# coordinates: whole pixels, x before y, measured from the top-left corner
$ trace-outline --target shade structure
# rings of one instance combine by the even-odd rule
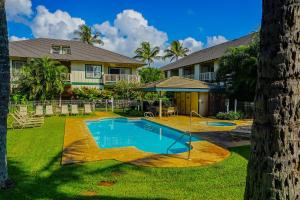
[[[164,79],[154,82],[146,84],[140,88],[145,92],[173,92],[175,96],[180,93],[181,94],[188,94],[184,97],[188,99],[193,99],[193,105],[195,104],[203,104],[203,100],[204,98],[206,104],[208,104],[208,93],[212,93],[221,92],[225,89],[224,88],[215,84],[213,84],[197,80],[182,77],[176,76],[175,76],[168,78]],[[162,110],[161,106],[161,102],[160,105],[160,109],[159,107],[160,113],[159,112],[160,117],[162,115],[161,110]],[[191,110],[193,106],[189,105],[191,106],[185,105],[191,108],[188,108]],[[187,110],[183,112],[191,112]],[[197,109],[198,113],[199,112],[201,111]]]
[[[175,92],[200,92],[219,91],[223,89],[223,88],[217,85],[212,84],[197,80],[182,77],[176,76],[172,76],[172,77],[164,79],[154,82],[146,84],[140,88],[143,89],[141,90],[148,92],[158,92],[162,91]]]

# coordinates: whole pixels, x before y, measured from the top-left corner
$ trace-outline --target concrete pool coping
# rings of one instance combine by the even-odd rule
[[[191,160],[187,160],[188,152],[167,155],[144,152],[134,147],[114,148],[107,149],[99,148],[97,144],[88,129],[85,122],[90,121],[121,116],[109,113],[99,112],[96,117],[86,118],[66,118],[63,150],[61,164],[68,164],[106,160],[117,160],[125,163],[129,163],[141,166],[158,167],[189,167],[202,166],[218,162],[223,160],[229,156],[230,152],[224,148],[204,140],[192,142],[193,149],[191,151]],[[149,120],[162,125],[185,132],[186,130],[168,124],[160,121],[163,119],[155,119],[157,118]]]

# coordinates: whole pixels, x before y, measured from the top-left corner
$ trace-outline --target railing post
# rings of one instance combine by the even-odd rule
[[[235,99],[234,102],[234,111],[236,114],[237,110],[237,99]]]
[[[108,103],[106,98],[105,102],[106,104],[105,108],[106,106],[106,112],[108,112]]]
[[[112,112],[114,112],[114,97],[111,98],[112,108]]]
[[[162,115],[162,99],[159,99],[159,116],[161,119]]]

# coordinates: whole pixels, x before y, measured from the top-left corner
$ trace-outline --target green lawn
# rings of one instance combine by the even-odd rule
[[[9,173],[16,186],[12,189],[4,191],[0,191],[0,199],[6,200],[21,199],[135,199],[224,199],[243,199],[243,194],[245,182],[247,158],[249,151],[249,147],[233,148],[231,157],[220,163],[206,167],[188,168],[170,168],[166,169],[158,168],[147,168],[139,167],[114,161],[105,161],[64,166],[60,166],[61,153],[63,144],[64,124],[65,119],[61,117],[46,118],[46,124],[41,128],[21,130],[10,130],[8,134],[8,157]],[[101,181],[115,181],[114,185],[110,187],[100,186],[97,184]]]

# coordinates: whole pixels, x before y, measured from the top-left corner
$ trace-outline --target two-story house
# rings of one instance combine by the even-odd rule
[[[73,87],[92,87],[102,89],[106,85],[113,84],[120,80],[131,81],[141,81],[137,73],[137,69],[145,64],[144,63],[122,55],[78,41],[70,40],[62,40],[44,38],[34,39],[19,41],[14,41],[9,43],[9,48],[12,84],[17,78],[21,68],[29,58],[41,58],[46,56],[59,61],[68,68],[69,73],[61,76],[67,84]]]
[[[207,82],[214,82],[216,79],[216,73],[219,67],[219,61],[221,57],[225,54],[228,48],[235,47],[243,45],[249,45],[254,37],[254,33],[234,40],[230,41],[208,48],[195,52],[175,62],[169,64],[161,68],[165,73],[166,77],[177,76],[189,78]]]
[[[212,84],[216,82],[216,73],[219,67],[219,63],[220,59],[230,47],[235,47],[243,45],[248,45],[254,40],[254,33],[235,40],[230,41],[208,48],[195,52],[175,62],[169,64],[161,68],[165,73],[167,79],[166,83],[172,82],[176,82],[176,84],[171,84],[172,88],[168,88],[168,91],[173,91],[173,102],[180,114],[190,115],[191,111],[194,111],[198,113],[202,116],[213,115],[220,111],[224,111],[225,103],[223,92],[223,88],[218,84]],[[171,85],[165,84],[169,87]]]

